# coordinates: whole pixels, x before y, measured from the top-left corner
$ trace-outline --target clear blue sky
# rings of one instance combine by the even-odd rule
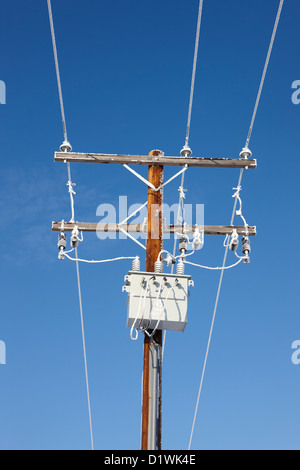
[[[7,85],[7,105],[0,105],[0,136],[1,296],[0,339],[6,343],[8,364],[0,366],[0,449],[89,449],[89,431],[75,266],[71,261],[57,261],[57,235],[51,232],[51,221],[70,218],[66,167],[52,158],[63,139],[46,0],[2,2],[0,20],[0,77]],[[292,342],[300,338],[299,303],[299,156],[300,106],[292,105],[292,82],[300,78],[299,1],[286,0],[250,145],[254,157],[258,159],[258,169],[244,174],[242,195],[244,213],[250,225],[256,225],[258,234],[252,242],[251,264],[225,272],[224,280],[193,441],[191,449],[300,449],[299,410],[300,366],[291,364]],[[158,147],[168,155],[178,155],[184,143],[198,4],[198,0],[106,1],[52,0],[69,137],[75,152],[145,154]],[[279,1],[209,0],[204,5],[190,143],[195,156],[236,157],[244,146]],[[81,265],[81,272],[95,446],[99,449],[140,449],[142,338],[132,343],[126,325],[126,296],[121,290],[130,261],[97,266]],[[189,267],[195,283],[189,306],[189,323],[184,333],[168,332],[163,373],[163,449],[187,449],[218,281],[220,274]],[[146,201],[146,186],[120,166],[73,164],[72,173],[76,188],[76,218],[80,221],[97,221],[96,210],[100,203],[117,203],[119,195],[126,195],[130,204]],[[194,169],[186,173],[187,203],[205,203],[205,224],[230,224],[233,188],[237,184],[238,170]],[[144,257],[143,250],[128,240],[101,241],[91,233],[80,246],[81,257],[98,259],[126,255]],[[212,266],[221,265],[223,257],[222,237],[206,237],[204,248],[193,261]],[[165,202],[178,202],[178,179],[165,190]]]

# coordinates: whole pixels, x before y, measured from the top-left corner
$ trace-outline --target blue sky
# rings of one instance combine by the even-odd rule
[[[0,405],[0,449],[90,449],[89,432],[75,266],[71,261],[57,261],[57,235],[51,232],[51,221],[70,218],[66,167],[52,158],[63,138],[46,1],[19,1],[2,3],[0,19],[0,79],[7,84],[7,104],[0,106],[0,141],[1,293],[0,340],[6,343],[7,365],[0,365],[1,400]],[[291,364],[292,342],[299,339],[299,240],[298,195],[300,108],[291,102],[293,80],[300,80],[299,1],[286,0],[250,145],[259,167],[244,174],[242,195],[244,215],[250,225],[257,225],[257,237],[252,240],[251,265],[241,265],[225,274],[193,441],[191,449],[299,449],[299,406],[300,366]],[[75,152],[146,154],[157,147],[169,155],[178,155],[184,143],[198,6],[198,0],[105,1],[52,0],[69,137]],[[194,156],[237,157],[244,146],[279,1],[204,0],[204,4],[190,141]],[[143,341],[131,342],[126,327],[126,295],[121,290],[130,261],[96,266],[81,265],[81,275],[95,447],[99,449],[140,449],[142,353]],[[184,333],[167,332],[163,377],[163,449],[187,449],[217,288],[219,273],[188,267],[195,283],[189,306],[189,322]],[[146,201],[146,186],[120,166],[73,164],[71,173],[76,186],[76,218],[80,221],[97,221],[96,210],[101,203],[117,204],[120,195],[128,196],[128,205]],[[186,172],[187,203],[205,205],[205,224],[228,225],[231,217],[233,188],[237,183],[239,170],[196,169]],[[130,240],[101,240],[88,233],[79,248],[80,257],[99,259],[118,256],[144,256],[144,251]],[[204,248],[192,260],[213,267],[223,263],[223,238],[206,236]],[[178,179],[165,190],[165,203],[178,202]],[[167,169],[166,178],[175,170]]]

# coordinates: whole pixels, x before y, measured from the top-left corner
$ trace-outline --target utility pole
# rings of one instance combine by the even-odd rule
[[[142,437],[141,446],[142,450],[161,450],[161,413],[162,375],[162,331],[158,329],[152,337],[145,334],[144,343],[143,382],[142,426]],[[148,190],[148,222],[147,235],[146,258],[146,272],[154,272],[154,266],[163,247],[163,237],[162,224],[163,216],[162,212],[163,196],[163,190],[155,191],[149,187]],[[148,180],[154,187],[158,188],[163,182],[163,166],[157,166],[149,165],[148,174]],[[159,157],[163,156],[162,152],[155,150],[149,153],[149,157]]]
[[[163,183],[163,172],[164,166],[226,168],[255,169],[257,165],[256,159],[249,159],[246,155],[242,158],[216,158],[182,157],[164,156],[163,152],[156,150],[151,151],[148,156],[140,155],[136,156],[130,155],[72,153],[69,148],[64,151],[55,153],[55,162],[97,163],[102,164],[121,164],[129,169],[127,165],[148,165],[148,216],[146,254],[146,273],[155,273],[155,264],[163,247],[163,233],[180,233],[193,234],[196,230],[201,229],[205,235],[232,235],[234,230],[238,235],[247,236],[256,236],[256,227],[232,226],[223,226],[171,225],[167,226],[163,225],[163,188],[159,189]],[[142,450],[161,450],[162,383],[162,330],[157,329],[153,335],[154,330],[145,332],[144,343],[143,376],[142,429],[141,444]],[[75,228],[83,232],[119,232],[124,230],[128,233],[139,233],[143,231],[141,224],[132,224],[110,223],[106,224],[83,222],[52,222],[52,231],[71,232]]]

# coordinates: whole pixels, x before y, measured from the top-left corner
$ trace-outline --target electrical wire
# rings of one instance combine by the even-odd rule
[[[64,143],[68,143],[68,138],[66,121],[64,103],[63,97],[61,80],[59,63],[58,56],[56,40],[54,25],[53,15],[51,3],[51,0],[47,0],[50,26],[53,49],[57,82],[59,97],[60,106],[62,122],[63,127]],[[70,162],[67,162],[68,180],[69,193],[70,197],[71,211],[71,218],[70,222],[74,222],[74,200],[73,195],[76,194],[73,189],[74,184],[72,183],[71,174]]]
[[[70,257],[66,252],[64,254],[69,260],[78,262],[82,262],[86,263],[95,264],[111,262],[122,260],[133,260],[137,257],[117,257],[112,259],[98,260],[88,260],[76,258],[74,258]]]
[[[75,254],[78,290],[81,323],[82,337],[84,361],[86,384],[88,406],[91,446],[92,450],[94,450],[92,420],[90,396],[87,365],[86,346],[84,326],[81,289],[77,247],[75,249]],[[53,49],[56,73],[57,82],[63,129],[64,143],[68,143],[68,138],[66,121],[63,97],[60,73],[57,49],[55,33],[51,0],[47,0],[50,25]],[[73,189],[74,184],[72,182],[70,164],[71,163],[67,162],[68,178],[68,184],[70,197],[71,211],[71,221],[75,222],[74,209],[74,200],[73,196],[75,193]],[[68,258],[70,256],[65,253]]]
[[[62,118],[64,137],[64,141],[68,141],[66,121],[65,114],[63,97],[62,90],[60,73],[58,57],[56,41],[54,26],[53,15],[51,3],[51,0],[47,0],[48,6],[49,18],[53,48],[57,81],[59,96],[60,105]]]
[[[181,176],[181,183],[180,188],[182,188],[182,191],[180,191],[179,199],[177,217],[177,221],[176,223],[178,226],[181,210],[184,215],[184,209],[182,203],[183,203],[184,195],[183,188],[185,176],[185,172],[183,172]],[[162,361],[163,361],[165,349],[167,331],[165,330],[163,335],[162,348]],[[178,235],[175,231],[174,237],[173,252],[173,258],[175,258],[177,239],[178,239]],[[174,265],[172,262],[171,273],[172,275],[174,271]]]
[[[201,25],[203,6],[203,0],[199,0],[199,6],[197,23],[194,53],[190,94],[188,112],[186,134],[185,143],[185,147],[188,148],[189,142],[192,111],[194,96],[195,81],[196,75],[199,46],[200,35]],[[177,218],[177,225],[179,220],[181,209],[184,197],[183,188],[184,186],[185,172],[183,172],[181,178],[181,189],[179,199],[179,204]],[[166,329],[163,336],[162,353],[162,361],[164,354],[166,339]],[[175,234],[174,239],[173,253],[173,257],[175,256],[177,240],[178,238],[177,234]],[[172,264],[171,272],[173,275],[174,266]],[[182,213],[184,210],[182,207]]]
[[[229,266],[215,267],[210,267],[202,265],[187,261],[182,261],[186,264],[188,264],[197,267],[209,270],[225,270],[230,269],[238,265],[244,258],[245,257],[240,257],[239,261],[234,264]]]
[[[189,442],[188,450],[190,450],[192,441],[199,404],[207,363],[215,321],[216,315],[222,284],[224,273],[228,252],[229,247],[227,244],[225,250],[222,267],[217,292],[209,335],[202,372],[195,410]],[[284,0],[280,0],[279,6],[274,26],[268,51],[259,88],[250,125],[246,142],[246,148],[249,145],[256,116],[268,67],[276,35],[281,14]],[[233,224],[238,198],[238,192],[235,197],[230,226]],[[243,169],[240,169],[239,179],[237,187],[240,188],[243,176]]]
[[[199,47],[199,43],[201,24],[203,4],[203,0],[200,0],[199,5],[198,17],[196,35],[193,64],[191,84],[189,104],[188,115],[186,134],[186,138],[185,145],[188,146],[190,133],[190,129],[192,112],[193,100],[194,96],[195,80],[196,74],[197,62]]]
[[[280,0],[280,4],[278,10],[274,26],[270,43],[265,63],[261,80],[257,97],[252,117],[248,134],[246,142],[246,148],[248,148],[257,112],[257,111],[261,96],[270,59],[273,48],[276,35],[281,14],[284,2],[284,0]]]
[[[79,266],[78,251],[76,246],[75,251],[76,269],[77,275],[78,291],[80,311],[81,324],[82,336],[83,351],[86,382],[86,386],[88,406],[89,420],[90,431],[91,445],[93,451],[94,449],[93,431],[92,420],[91,405],[90,398],[90,394],[88,374],[86,347],[85,333],[83,313],[82,300],[81,288],[80,277]]]

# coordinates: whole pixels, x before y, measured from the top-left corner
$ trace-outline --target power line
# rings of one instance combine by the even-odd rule
[[[51,4],[51,0],[47,0],[48,6],[49,18],[50,24],[53,49],[55,64],[56,73],[60,104],[62,119],[64,136],[64,140],[67,142],[68,140],[66,122],[63,98],[61,82],[59,65],[57,49],[55,33],[54,26],[53,16]]]
[[[187,264],[209,270],[220,270],[224,271],[225,270],[230,269],[237,266],[244,258],[242,257],[240,257],[238,261],[235,263],[229,266],[222,265],[222,267],[211,267],[205,266],[191,262],[185,260],[184,263]]]
[[[200,34],[202,17],[203,5],[203,0],[199,0],[199,4],[196,34],[194,52],[190,93],[188,112],[185,145],[181,151],[182,155],[188,156],[191,155],[191,151],[189,147],[189,141],[192,111],[194,96],[195,81],[196,75],[197,63],[199,47]],[[183,190],[185,177],[185,173],[183,171],[181,179],[180,191],[178,207],[177,220],[177,226],[179,220],[181,209],[181,205],[183,204],[184,194]],[[173,257],[175,256],[176,246],[178,236],[175,232],[174,238],[173,253]],[[163,357],[165,348],[166,336],[166,330],[164,334],[162,352],[162,357]],[[172,264],[171,272],[173,275],[174,266]],[[184,211],[182,206],[182,212]]]
[[[64,141],[60,149],[67,152],[73,149],[70,144],[69,145],[67,130],[65,113],[63,96],[62,89],[58,56],[54,24],[52,8],[51,4],[51,0],[47,0],[48,7],[49,21],[50,25],[54,57],[56,74],[61,114],[63,129]],[[75,193],[72,188],[74,185],[71,179],[71,174],[70,163],[67,161],[68,180],[71,208],[71,221],[74,221],[74,201],[73,196]]]
[[[199,47],[199,43],[201,24],[203,4],[203,0],[200,0],[199,5],[198,17],[196,35],[194,54],[191,85],[190,94],[187,125],[186,134],[185,146],[188,147],[189,141],[190,130],[192,110],[194,93],[195,82],[197,63],[198,53]]]
[[[199,404],[207,363],[215,321],[216,315],[222,284],[229,246],[227,245],[225,249],[221,273],[220,276],[212,319],[209,336],[206,350],[203,368],[200,383],[192,426],[189,443],[188,450],[190,450],[191,446]],[[279,6],[274,26],[268,51],[262,75],[251,121],[246,143],[246,149],[248,149],[257,112],[264,84],[275,39],[281,14],[283,6],[284,0],[280,0]],[[233,224],[238,198],[238,192],[236,193],[230,225],[234,225]],[[240,171],[237,188],[241,188],[241,186],[243,175],[243,168]]]
[[[77,279],[78,287],[79,302],[80,310],[81,325],[82,335],[82,339],[84,359],[85,373],[86,381],[86,385],[88,405],[89,421],[90,431],[91,445],[93,451],[94,449],[93,433],[92,420],[91,408],[90,397],[89,383],[88,374],[87,359],[86,350],[86,346],[85,333],[83,313],[82,300],[81,288],[79,268],[79,263],[77,247],[75,248],[76,264]]]
[[[68,141],[67,129],[66,122],[62,89],[59,64],[56,41],[53,17],[51,2],[51,0],[47,0],[49,17],[55,65],[59,97],[62,120],[63,127],[64,141],[60,149],[67,152],[72,149]],[[81,289],[77,246],[75,247],[77,280],[81,323],[83,349],[85,373],[88,407],[91,443],[92,451],[94,449],[92,422],[88,374],[86,350],[86,346],[84,326]],[[73,196],[75,193],[73,189],[74,184],[72,182],[70,164],[71,163],[67,162],[68,178],[68,184],[70,197],[71,213],[71,221],[75,222],[74,207],[74,200]]]
[[[65,141],[60,149],[65,152],[66,158],[68,165],[68,173],[69,179],[68,183],[71,203],[72,217],[72,221],[75,221],[74,214],[74,203],[73,196],[74,192],[72,186],[69,162],[67,159],[67,153],[71,148],[67,140],[67,132],[60,75],[56,43],[53,22],[53,18],[50,0],[48,0],[48,7],[52,38],[57,78],[59,94]],[[200,32],[203,4],[203,0],[200,0],[195,45],[189,105],[185,146],[180,153],[185,157],[190,156],[191,152],[190,148],[188,147],[192,112],[195,82]],[[79,261],[86,262],[106,262],[124,258],[116,258],[112,260],[90,261],[78,259],[77,245],[75,245],[75,249],[76,259],[72,258],[66,255],[69,259],[76,261],[77,278],[80,310],[84,359],[88,402],[90,429],[92,448],[94,447],[93,440],[92,419],[88,376],[86,350],[86,346],[84,326],[81,290],[79,268]],[[160,192],[162,188],[180,174],[182,174],[180,191],[179,206],[182,205],[181,209],[184,215],[184,209],[183,205],[184,193],[183,187],[184,181],[184,175],[187,165],[165,183],[159,186],[149,182],[125,165],[123,166],[128,169],[151,188],[156,193]],[[221,275],[215,307],[209,340],[201,382],[201,389],[203,384],[204,375],[212,333],[220,293],[224,270],[230,267],[225,267],[228,248],[227,244],[222,268],[212,268],[215,269],[221,269]],[[254,122],[266,71],[265,69],[253,116],[252,128]],[[240,188],[236,193],[231,225],[232,225]],[[240,187],[243,172],[241,170],[238,188]],[[157,247],[152,247],[148,251],[155,252]],[[124,229],[119,225],[119,230],[126,233]],[[194,429],[196,415],[195,413],[193,428]],[[234,266],[241,262],[242,258],[234,265]],[[201,390],[200,388],[197,409]],[[152,272],[152,267],[147,269]],[[148,221],[150,219],[148,214]],[[199,265],[196,266],[204,267]]]
[[[196,419],[198,411],[199,403],[205,374],[208,356],[214,327],[217,309],[220,295],[225,267],[227,259],[229,245],[226,245],[225,252],[223,260],[222,267],[217,292],[211,325],[205,356],[203,368],[200,383],[197,399],[195,410],[190,438],[189,443],[188,450],[190,450],[193,436]],[[234,205],[230,225],[234,224],[233,223],[237,201],[237,196],[234,201]],[[239,187],[242,180],[243,170],[240,170],[239,181]]]
[[[284,0],[281,0],[277,14],[269,47],[261,80],[257,97],[252,117],[248,134],[246,144],[246,148],[248,147],[252,133],[253,128],[255,120],[260,99],[268,67],[273,47],[276,35],[281,14],[284,2]]]

